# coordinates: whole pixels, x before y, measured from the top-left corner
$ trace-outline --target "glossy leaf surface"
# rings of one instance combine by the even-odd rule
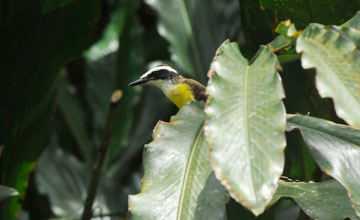
[[[192,102],[182,108],[176,116],[172,117],[170,123],[160,121],[154,130],[153,141],[145,146],[144,165],[145,171],[142,186],[141,193],[129,197],[129,208],[132,219],[225,219],[225,204],[228,198],[225,188],[221,184],[216,178],[210,166],[208,145],[203,134],[203,125],[205,116],[201,103]]]
[[[284,95],[280,77],[276,71],[278,62],[276,57],[267,46],[261,46],[254,61],[251,65],[242,55],[236,43],[225,41],[219,49],[212,63],[210,73],[212,75],[208,85],[207,90],[210,95],[206,109],[207,119],[205,131],[211,150],[212,165],[216,175],[228,189],[232,197],[249,209],[256,215],[262,213],[277,187],[278,180],[283,171],[285,140],[284,134],[285,124],[285,111],[282,101]]]
[[[310,24],[300,36],[297,41],[296,49],[298,53],[303,53],[301,58],[303,69],[316,68],[316,85],[319,92],[322,97],[330,97],[334,100],[336,113],[348,123],[355,126],[360,126],[360,94],[360,53],[355,42],[350,37],[351,33],[347,35],[332,27],[328,28],[318,24]],[[352,29],[352,32],[360,34],[360,30]]]
[[[277,200],[282,197],[289,197],[295,200],[305,213],[313,219],[320,220],[342,220],[348,218],[353,220],[360,219],[355,213],[350,201],[343,186],[335,180],[333,180],[317,183],[293,182],[286,182],[281,180],[279,183],[279,188],[274,196],[274,200]]]
[[[296,116],[292,115],[288,117],[287,130],[299,129],[303,137],[312,156],[323,171],[337,180],[345,187],[358,215],[360,216],[360,161],[360,130],[355,129],[344,125],[336,124],[332,122],[312,117],[304,116]]]
[[[171,1],[165,0],[148,0],[146,1],[151,7],[155,8],[159,15],[159,24],[158,28],[161,35],[169,41],[170,45],[170,51],[172,52],[174,60],[188,73],[196,77],[200,81],[205,82],[206,78],[206,72],[217,47],[227,38],[234,37],[239,28],[240,24],[239,2],[236,0],[227,0],[223,1],[211,0],[198,0],[200,1],[184,0]]]

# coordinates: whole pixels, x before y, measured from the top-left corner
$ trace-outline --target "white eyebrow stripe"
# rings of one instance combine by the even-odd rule
[[[177,73],[177,71],[169,66],[158,66],[156,67],[155,67],[149,70],[140,77],[140,78],[144,78],[146,77],[153,72],[161,70],[165,70]]]

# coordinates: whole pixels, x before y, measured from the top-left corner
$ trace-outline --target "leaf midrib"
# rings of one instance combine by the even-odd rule
[[[190,171],[191,166],[192,168],[192,163],[194,162],[193,158],[197,149],[198,143],[203,133],[204,125],[204,123],[203,123],[200,128],[195,140],[192,145],[191,151],[188,158],[189,163],[187,163],[184,175],[184,180],[183,180],[180,192],[180,196],[178,206],[177,216],[176,218],[177,220],[181,220],[182,219],[183,207],[185,196],[186,188]]]
[[[195,68],[195,73],[192,73],[198,76],[199,79],[203,72],[200,56],[196,42],[194,35],[189,17],[189,12],[188,14],[187,9],[184,0],[178,0],[178,2],[183,20],[184,21],[185,29],[187,32],[189,36],[191,45],[192,45],[191,48],[194,54],[195,59],[194,63],[197,68]]]
[[[245,142],[247,153],[247,158],[246,158],[248,162],[250,171],[249,173],[250,175],[250,183],[252,195],[254,195],[255,201],[256,199],[255,192],[253,184],[254,183],[253,179],[252,170],[252,165],[250,159],[249,139],[248,122],[247,112],[248,102],[248,97],[247,93],[248,87],[248,81],[249,67],[247,64],[245,71],[244,79],[243,84],[243,97],[244,95],[243,102],[243,108],[244,128]]]

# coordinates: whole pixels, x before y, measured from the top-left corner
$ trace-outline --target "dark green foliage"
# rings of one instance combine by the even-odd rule
[[[352,17],[360,8],[360,2],[352,0],[259,0],[262,7],[266,9],[271,9],[277,11],[278,15],[280,19],[286,19],[290,18],[300,28],[305,28],[309,23],[314,22],[323,24],[327,25],[332,24],[339,25],[343,23]]]
[[[58,79],[60,75],[60,68],[71,59],[79,55],[93,40],[96,28],[100,19],[101,5],[98,1],[78,2],[62,9],[45,14],[41,13],[41,3],[22,1],[8,1],[2,5],[1,32],[0,40],[1,48],[0,102],[1,127],[0,136],[1,143],[5,146],[2,157],[1,182],[18,190],[21,198],[24,194],[28,176],[48,141],[51,117],[54,109],[55,96],[58,86]],[[10,219],[14,216],[19,206],[19,198],[8,201],[3,207],[3,218]]]
[[[174,117],[172,124],[160,125],[156,128],[180,129],[189,121],[206,130],[206,137],[199,132],[194,136],[190,128],[185,130],[181,143],[185,143],[191,137],[196,137],[193,143],[196,160],[180,158],[190,176],[172,176],[180,166],[172,167],[177,160],[171,158],[172,163],[164,164],[166,157],[181,149],[176,138],[166,145],[160,144],[172,135],[166,130],[149,146],[162,146],[154,149],[165,158],[149,157],[149,151],[145,155],[145,170],[156,160],[158,167],[152,172],[163,171],[160,167],[173,168],[169,176],[190,186],[181,192],[185,198],[173,202],[180,210],[174,209],[176,217],[195,214],[185,219],[196,219],[206,215],[216,219],[230,219],[310,219],[340,219],[344,217],[359,219],[359,160],[352,157],[359,154],[359,130],[341,125],[347,123],[354,127],[359,125],[358,107],[359,103],[359,79],[360,11],[360,2],[353,0],[181,0],[177,1],[161,0],[101,0],[51,0],[29,1],[2,0],[0,7],[0,220],[25,219],[80,218],[92,169],[96,156],[96,150],[103,136],[111,95],[115,89],[121,90],[122,94],[93,209],[95,216],[113,219],[125,218],[128,214],[128,195],[140,192],[143,170],[143,149],[152,139],[152,132],[158,120],[168,121],[178,110],[160,91],[151,87],[135,88],[126,86],[153,65],[164,63],[174,66],[181,74],[195,78],[204,84],[208,82],[207,72],[218,74],[211,81],[218,86],[211,92],[213,104],[207,103],[206,118],[202,111],[185,111]],[[215,155],[215,150],[230,150],[226,146],[240,141],[239,137],[217,144],[211,138],[217,135],[219,140],[239,128],[243,87],[236,85],[239,81],[221,79],[234,73],[233,80],[245,72],[234,68],[243,57],[236,53],[231,55],[217,51],[216,59],[212,62],[217,48],[227,39],[237,42],[241,53],[249,62],[245,66],[255,65],[250,80],[254,93],[247,94],[246,99],[254,102],[245,110],[256,112],[268,106],[255,107],[264,99],[274,104],[272,96],[278,94],[277,105],[281,107],[281,88],[274,94],[268,84],[261,84],[268,70],[284,89],[286,113],[312,116],[293,116],[288,119],[288,132],[284,135],[285,125],[278,125],[282,143],[286,134],[287,147],[283,156],[280,144],[274,150],[270,144],[266,144],[267,156],[276,151],[277,161],[268,160],[259,152],[252,155],[250,151],[240,158],[239,147],[232,154],[233,158]],[[256,191],[255,207],[248,203],[251,199],[235,190],[237,186],[249,182],[232,180],[236,171],[244,177],[247,164],[257,169],[260,165],[277,171],[269,176],[270,194]],[[258,119],[251,128],[254,137],[273,134],[274,130],[261,130],[267,128]],[[299,31],[288,37],[285,23],[276,31],[277,24],[289,18]],[[294,182],[289,180],[277,182],[282,169],[285,176],[303,181],[337,179],[319,183]],[[228,117],[228,124],[217,120],[218,112],[210,114],[213,106],[227,112],[222,117]],[[133,206],[155,202],[140,194],[134,197]],[[241,165],[224,174],[221,162],[226,165],[239,160]],[[159,177],[146,173],[143,186],[149,187],[147,180],[157,181]],[[132,212],[133,219],[139,216],[136,210],[142,210],[142,216],[150,206],[142,205]],[[251,181],[261,184],[257,176],[267,176],[264,167],[262,175],[251,174]],[[270,120],[275,111],[255,113]],[[285,110],[270,126],[285,121]],[[340,212],[332,214],[334,204],[342,207]],[[259,215],[267,204],[266,211],[257,218],[246,207]],[[321,53],[313,45],[325,45]],[[264,59],[262,65],[255,66],[258,58]],[[221,106],[219,99],[230,95]],[[153,212],[158,218],[164,209]],[[268,51],[265,55],[257,52],[261,44],[261,51]],[[237,200],[231,199],[224,207],[229,195]],[[219,134],[222,125],[229,125]],[[237,104],[231,112],[227,107]],[[256,161],[256,163],[246,163],[246,159]],[[322,206],[321,200],[331,201]],[[210,130],[212,119],[216,125]],[[159,191],[168,192],[157,185]],[[267,57],[273,58],[270,66]],[[263,188],[260,184],[252,189]],[[171,183],[167,189],[172,192]],[[317,24],[342,26],[322,26]]]

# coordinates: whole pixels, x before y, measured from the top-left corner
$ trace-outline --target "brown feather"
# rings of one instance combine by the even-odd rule
[[[206,101],[208,96],[206,92],[206,87],[204,86],[199,82],[195,80],[191,79],[189,79],[181,77],[180,80],[182,82],[186,83],[190,86],[192,90],[196,100],[199,101]]]

